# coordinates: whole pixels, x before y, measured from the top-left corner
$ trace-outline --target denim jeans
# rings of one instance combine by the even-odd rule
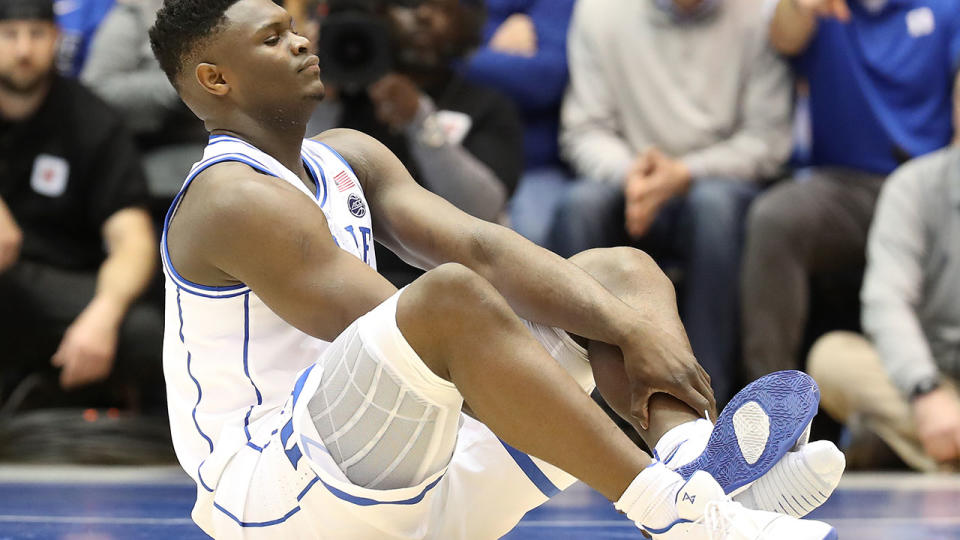
[[[525,172],[521,178],[516,190],[509,203],[510,225],[512,229],[538,245],[545,246],[558,206],[566,193],[574,183],[569,173],[560,167],[542,167]]]
[[[547,245],[565,258],[587,249],[620,245],[631,245],[647,251],[662,265],[677,265],[683,274],[680,293],[680,312],[695,355],[711,377],[718,402],[724,402],[731,396],[737,377],[735,360],[739,330],[739,279],[745,217],[749,204],[761,189],[756,183],[741,180],[707,178],[695,180],[686,195],[671,200],[662,208],[648,232],[640,239],[631,239],[625,231],[624,214],[625,203],[622,186],[579,180],[568,190],[559,206]]]

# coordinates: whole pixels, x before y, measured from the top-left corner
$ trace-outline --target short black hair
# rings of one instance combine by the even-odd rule
[[[192,53],[196,51],[203,42],[214,36],[221,30],[221,26],[225,19],[225,11],[239,0],[165,0],[157,15],[156,21],[149,31],[151,47],[161,67],[174,87],[178,87],[177,78],[183,68],[184,63]]]

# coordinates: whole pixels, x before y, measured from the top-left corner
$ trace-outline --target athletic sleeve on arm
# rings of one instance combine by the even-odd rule
[[[471,132],[463,143],[448,141],[439,145],[425,143],[424,124],[435,112],[435,107],[429,98],[422,97],[418,117],[408,130],[409,149],[416,162],[422,184],[470,215],[489,221],[495,221],[504,207],[510,187],[516,184],[519,171],[520,156],[516,146],[495,148],[492,152],[488,147],[489,130],[509,143],[514,137],[513,130],[519,130],[519,124],[514,120],[515,127],[497,126],[484,126],[484,116],[472,118]],[[493,142],[503,144],[495,138]]]

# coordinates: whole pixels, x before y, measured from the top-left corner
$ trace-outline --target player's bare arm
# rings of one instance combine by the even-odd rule
[[[194,181],[173,218],[167,236],[172,263],[186,279],[209,286],[247,285],[281,318],[311,336],[331,341],[351,323],[397,291],[394,286],[364,263],[335,244],[323,213],[303,194],[279,179],[261,174],[240,163],[223,163],[211,167]]]
[[[715,405],[708,377],[697,363],[687,343],[657,327],[611,293],[584,271],[562,258],[533,244],[509,229],[472,217],[418,185],[395,156],[381,144],[367,135],[352,130],[331,130],[316,137],[336,149],[350,163],[362,183],[371,208],[377,239],[410,263],[426,270],[447,262],[455,262],[472,269],[492,283],[520,316],[532,321],[565,329],[582,337],[619,346],[624,354],[632,389],[632,410],[646,428],[648,398],[657,391],[673,395],[698,412],[708,410],[713,414]]]

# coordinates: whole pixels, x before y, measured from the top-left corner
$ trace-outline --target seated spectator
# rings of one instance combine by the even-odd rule
[[[524,130],[524,172],[509,205],[510,224],[513,229],[540,245],[545,245],[557,206],[572,175],[560,161],[558,146],[559,114],[561,101],[568,82],[566,38],[575,0],[486,0],[487,21],[484,33],[484,44],[468,58],[464,66],[464,73],[468,79],[495,88],[511,98],[521,114]]]
[[[862,325],[868,337],[848,332],[829,333],[816,343],[809,356],[809,370],[821,387],[823,407],[840,422],[852,421],[872,431],[913,468],[927,472],[960,466],[960,400],[956,391],[960,373],[960,233],[960,147],[954,146],[907,163],[893,174],[881,191],[867,246],[867,264],[862,293]]]
[[[564,197],[553,226],[551,247],[565,257],[589,248],[629,244],[648,250],[661,263],[673,258],[683,271],[681,311],[694,353],[711,376],[718,403],[729,397],[734,383],[732,373],[738,327],[737,292],[743,220],[749,203],[760,189],[760,180],[774,176],[788,157],[791,137],[790,112],[791,83],[787,67],[769,47],[765,23],[751,0],[689,0],[655,1],[591,0],[576,4],[569,40],[571,83],[562,107],[561,150],[581,177]]]
[[[100,23],[114,5],[115,0],[57,0],[55,4],[55,20],[60,32],[60,41],[57,62],[57,68],[62,75],[69,77],[75,77],[79,76],[87,57],[91,41]]]
[[[164,74],[150,49],[147,32],[163,2],[159,0],[117,0],[116,4],[103,21],[93,39],[88,58],[81,75],[82,82],[102,99],[122,114],[127,125],[134,132],[142,156],[150,194],[161,199],[163,208],[180,189],[184,176],[200,158],[209,137],[202,124],[185,106]]]
[[[743,348],[746,374],[750,379],[776,370],[801,368],[801,350],[811,297],[810,278],[859,276],[863,269],[866,240],[877,197],[885,179],[902,161],[942,148],[952,139],[951,94],[960,60],[960,11],[954,3],[937,0],[868,1],[822,0],[780,0],[771,23],[770,38],[778,50],[794,57],[796,72],[808,82],[811,129],[810,169],[802,181],[784,181],[757,198],[749,214],[742,277]]]
[[[52,371],[51,365],[60,368],[59,382],[67,390],[108,379],[128,389],[131,381],[141,381],[147,393],[163,397],[160,358],[163,323],[158,306],[134,303],[155,275],[157,243],[148,213],[141,207],[147,190],[134,143],[117,114],[77,82],[54,74],[57,37],[52,0],[0,0],[0,347],[4,361],[0,369],[4,394],[27,373]],[[59,404],[55,396],[44,395],[45,400]]]
[[[385,14],[393,40],[393,70],[369,86],[353,89],[329,79],[328,96],[317,109],[308,128],[308,135],[335,127],[354,128],[375,137],[397,155],[419,183],[464,211],[487,221],[500,221],[508,197],[514,189],[522,168],[522,132],[516,112],[509,100],[496,91],[468,82],[453,70],[453,64],[478,43],[481,17],[475,4],[458,0],[436,0],[422,3],[415,7],[389,6]],[[396,284],[401,285],[413,280],[419,273],[378,246],[377,255],[378,267]],[[321,20],[321,37],[325,29]]]

